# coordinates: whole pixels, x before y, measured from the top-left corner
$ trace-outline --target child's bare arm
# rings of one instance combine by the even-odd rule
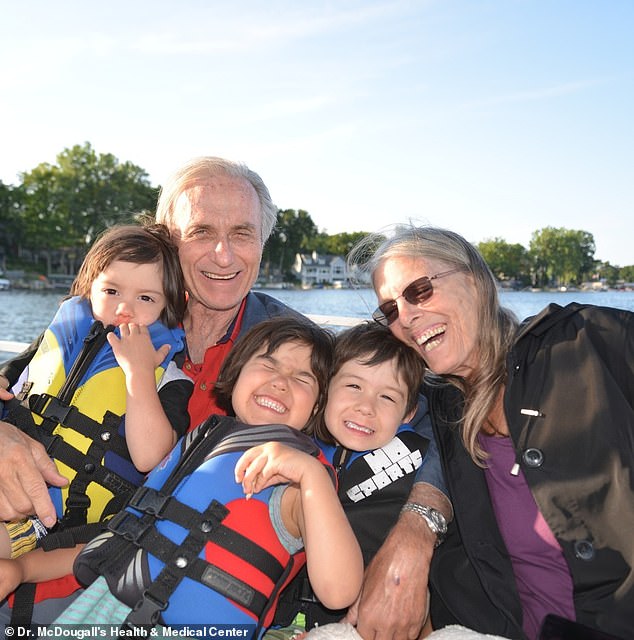
[[[42,549],[36,549],[12,560],[4,559],[0,560],[0,600],[4,598],[21,584],[25,582],[40,582],[59,578],[72,573],[74,560],[85,545],[82,544],[72,548],[64,548],[46,552]]]
[[[121,338],[112,333],[108,334],[108,339],[118,363],[125,373],[127,394],[126,407],[126,441],[134,466],[143,473],[154,468],[172,448],[176,441],[176,435],[161,405],[156,387],[155,368],[163,361],[169,350],[169,345],[164,345],[158,351],[153,348],[147,327],[134,324],[123,324],[119,327]]]
[[[291,483],[282,499],[282,515],[285,525],[291,534],[302,537],[306,552],[309,577],[315,593],[322,603],[329,608],[338,609],[348,606],[357,598],[361,587],[363,575],[363,561],[359,545],[346,517],[331,479],[324,466],[314,457],[278,443],[272,442],[251,449],[244,454],[236,466],[236,481],[242,482],[246,495],[255,493],[272,484]]]

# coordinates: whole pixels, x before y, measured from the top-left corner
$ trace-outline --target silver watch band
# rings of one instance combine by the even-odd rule
[[[436,536],[436,540],[434,548],[438,547],[443,541],[447,531],[447,523],[443,514],[439,511],[429,506],[420,504],[415,502],[406,502],[400,512],[414,512],[424,519],[430,529]]]

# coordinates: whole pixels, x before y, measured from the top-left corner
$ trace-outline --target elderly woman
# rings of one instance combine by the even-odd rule
[[[634,618],[634,313],[573,303],[565,307],[553,304],[521,324],[499,305],[495,280],[481,256],[464,238],[448,230],[429,227],[399,227],[391,237],[368,237],[352,252],[351,263],[368,267],[380,305],[372,316],[420,354],[428,368],[426,390],[455,515],[445,539],[435,550],[429,575],[432,625],[436,629],[455,622],[479,631],[510,637],[536,639],[546,614],[553,614],[623,638],[632,638]],[[408,592],[421,592],[422,575],[381,576],[391,566],[383,556],[382,565],[369,568],[359,609],[359,630],[364,636],[386,624],[373,618],[373,609],[384,611]],[[391,540],[400,566],[416,565],[416,548],[405,534],[401,543]],[[415,619],[412,600],[405,597],[400,617]],[[389,637],[384,628],[376,637]]]

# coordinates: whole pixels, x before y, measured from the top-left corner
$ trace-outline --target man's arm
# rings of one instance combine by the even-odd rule
[[[417,638],[427,617],[428,607],[428,593],[427,589],[429,568],[437,538],[423,517],[412,511],[402,512],[396,524],[366,570],[362,592],[357,605],[351,608],[346,619],[357,626],[357,630],[365,640],[410,640]],[[447,521],[451,521],[453,515],[450,501],[441,491],[429,484],[417,482],[412,489],[408,501],[432,507],[441,512]]]
[[[427,398],[422,393],[419,397],[418,409],[414,417],[410,423],[417,433],[428,440],[429,444],[425,456],[424,464],[418,470],[416,475],[415,482],[427,483],[438,489],[447,496],[448,494],[440,460],[440,456],[433,431]]]

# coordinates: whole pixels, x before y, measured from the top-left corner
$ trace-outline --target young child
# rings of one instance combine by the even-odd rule
[[[223,366],[215,391],[220,405],[236,417],[213,416],[185,437],[151,474],[123,512],[110,521],[109,530],[88,544],[73,565],[79,581],[91,585],[55,623],[121,624],[131,627],[154,625],[231,624],[240,637],[257,638],[271,622],[279,592],[305,563],[316,594],[330,607],[349,606],[359,594],[364,566],[360,550],[337,496],[333,481],[317,446],[305,432],[323,406],[332,357],[332,336],[317,326],[286,316],[257,324],[234,346]]]
[[[192,383],[176,366],[171,358],[184,347],[183,332],[179,327],[185,308],[184,284],[177,253],[163,225],[121,225],[106,231],[91,247],[72,286],[71,296],[63,302],[13,389],[17,399],[10,401],[6,421],[12,422],[47,445],[60,473],[70,481],[67,487],[49,489],[59,517],[56,529],[71,532],[83,531],[89,540],[85,523],[97,523],[118,512],[148,472],[164,457],[189,426],[186,409]],[[0,526],[0,557],[17,559],[0,563],[0,590],[4,595],[25,580],[26,565],[36,563],[55,566],[60,552],[32,551],[53,523],[43,523],[34,517]]]
[[[407,423],[416,413],[425,365],[416,353],[376,323],[364,323],[337,334],[333,371],[323,418],[318,421],[315,431],[318,445],[335,468],[339,480],[338,495],[361,547],[366,567],[374,556],[395,523],[413,485],[417,469],[423,464],[428,442]],[[305,574],[301,574],[282,596],[276,623],[286,627],[298,612],[304,613],[306,629],[343,619],[346,610],[330,610],[314,591]]]

